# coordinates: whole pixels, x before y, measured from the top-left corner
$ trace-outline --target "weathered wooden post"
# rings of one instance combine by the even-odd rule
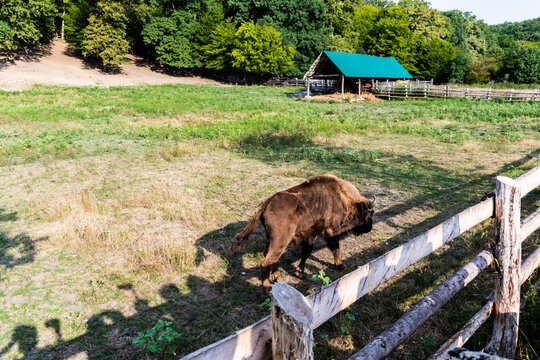
[[[449,87],[447,84],[445,87],[445,98],[448,98]]]
[[[271,312],[272,322],[272,354],[274,360],[288,360],[293,359],[314,360],[313,347],[313,313],[310,301],[294,288],[288,284],[282,283],[276,283],[271,290],[272,306]]]
[[[535,89],[535,93],[534,98],[535,101],[538,101],[538,89]]]
[[[487,348],[498,355],[513,358],[517,346],[520,302],[521,236],[520,232],[521,202],[521,191],[518,181],[505,177],[497,177],[495,207],[496,225],[495,223],[496,237],[495,254],[499,268],[497,273],[494,304],[495,316],[492,338]]]
[[[310,79],[308,76],[307,81],[307,94],[306,98],[310,98]]]
[[[405,84],[405,97],[408,98],[408,85],[410,84]]]
[[[488,88],[487,91],[487,100],[491,100],[491,88]]]
[[[469,97],[469,93],[470,89],[467,87],[465,91],[465,98],[468,99]]]
[[[341,98],[343,100],[345,99],[344,90],[344,79],[345,79],[344,75],[342,75],[341,88],[342,95]]]
[[[513,101],[513,95],[514,89],[510,89],[510,93],[509,100],[512,101]]]
[[[427,85],[428,84],[424,83],[424,98],[428,97],[427,96]]]

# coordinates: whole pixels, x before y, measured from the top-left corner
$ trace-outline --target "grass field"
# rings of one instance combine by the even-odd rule
[[[353,182],[363,193],[378,198],[373,232],[341,243],[346,270],[339,272],[332,267],[331,253],[319,242],[305,269],[312,275],[323,269],[332,281],[476,202],[487,191],[493,190],[497,174],[515,177],[540,163],[540,103],[489,102],[466,100],[395,101],[376,104],[311,103],[288,97],[292,89],[265,87],[239,87],[166,85],[158,86],[111,88],[38,87],[24,92],[0,92],[0,350],[0,357],[8,359],[104,359],[171,358],[186,354],[218,340],[268,314],[257,280],[264,242],[263,229],[254,235],[245,249],[231,258],[226,254],[235,233],[245,224],[258,204],[274,192],[300,182],[313,174],[330,173]],[[452,242],[358,302],[315,331],[317,359],[346,359],[402,315],[407,309],[476,254],[494,235],[488,222]],[[486,271],[393,353],[392,359],[425,359],[481,307],[483,298],[492,290],[493,274]],[[540,320],[540,301],[531,280],[523,289],[522,328],[538,352],[540,341],[534,335]],[[175,333],[160,352],[132,343],[139,333],[153,328],[159,320],[170,321]],[[284,280],[307,295],[320,284],[313,280],[299,280],[293,276],[300,251],[290,248],[279,263]],[[524,216],[540,205],[540,191],[536,190],[523,199]],[[487,323],[467,346],[478,349],[486,344],[491,329]],[[524,254],[540,244],[538,231],[525,243]],[[521,359],[534,359],[529,344],[520,342]]]

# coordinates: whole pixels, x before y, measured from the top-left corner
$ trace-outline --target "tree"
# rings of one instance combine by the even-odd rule
[[[5,0],[0,2],[0,19],[9,25],[12,36],[11,45],[15,50],[22,46],[33,45],[44,39],[52,37],[55,29],[54,20],[56,13],[55,5],[53,0]]]
[[[185,11],[176,11],[169,17],[155,17],[146,25],[142,33],[144,43],[153,46],[156,54],[156,58],[160,63],[177,67],[189,68],[199,65],[194,56],[194,50],[191,45],[192,33],[197,24],[191,19],[192,15]]]
[[[534,19],[526,20],[519,22],[506,22],[502,24],[494,25],[490,26],[491,31],[497,34],[502,35],[508,35],[513,37],[517,41],[523,41],[540,42],[540,17]]]
[[[0,20],[0,49],[11,50],[13,46],[13,35],[9,26],[6,22]]]
[[[430,41],[421,45],[417,54],[417,62],[416,66],[418,70],[415,76],[424,79],[428,79],[432,78],[438,81],[444,80],[444,70],[456,57],[459,51],[458,49],[446,41],[438,38],[435,38]]]
[[[517,67],[515,73],[515,78],[517,82],[524,83],[540,83],[540,47],[535,46],[531,46],[519,56],[517,63]]]
[[[235,46],[236,24],[232,19],[229,18],[217,24],[207,37],[207,42],[199,47],[199,55],[204,65],[205,66],[210,69],[223,70],[231,69],[233,61],[232,52]]]
[[[413,35],[409,27],[409,19],[407,15],[400,6],[393,6],[388,8],[385,8],[378,12],[376,21],[367,39],[366,47],[367,53],[372,55],[396,58],[408,71],[413,73],[417,72],[415,54],[417,48],[421,42],[420,38]]]
[[[319,0],[275,0],[271,1],[253,0],[229,0],[225,14],[234,18],[237,22],[252,21],[258,25],[272,27],[282,33],[284,45],[291,46],[295,49],[294,65],[286,72],[291,75],[301,75],[308,70],[321,51],[327,48],[331,41],[332,30],[328,16],[326,4]]]
[[[487,84],[494,76],[498,69],[498,63],[496,59],[490,57],[486,57],[481,59],[473,59],[469,67],[469,70],[465,77],[465,82],[469,83],[478,84]]]
[[[290,46],[283,46],[282,41],[281,34],[273,28],[268,26],[259,26],[250,21],[242,24],[236,32],[235,37],[234,49],[231,54],[232,56],[232,66],[238,69],[253,73],[277,75],[281,73],[293,64],[294,49]]]
[[[125,62],[124,56],[129,49],[129,43],[126,38],[126,18],[122,5],[116,2],[109,2],[101,1],[97,3],[97,11],[91,14],[88,21],[89,23],[83,32],[84,36],[82,43],[82,52],[84,56],[98,58],[106,65],[118,65]]]
[[[444,81],[455,83],[462,83],[465,81],[465,77],[469,70],[471,60],[463,51],[459,51],[456,57],[450,63],[442,72],[441,76]]]
[[[368,37],[372,30],[378,17],[379,9],[372,5],[363,5],[353,7],[353,15],[349,31],[344,33],[341,35],[333,35],[334,43],[330,49],[336,51],[341,51],[365,54],[366,52],[366,45]]]
[[[64,19],[64,36],[65,40],[79,50],[82,50],[82,45],[84,38],[84,30],[88,25],[88,19],[90,15],[90,7],[86,1],[79,1],[71,3],[67,7]]]
[[[429,3],[423,0],[401,0],[399,4],[408,16],[410,21],[410,28],[413,32],[416,35],[428,43],[434,39],[443,39],[450,33],[448,19],[441,14],[438,10],[430,8]]]

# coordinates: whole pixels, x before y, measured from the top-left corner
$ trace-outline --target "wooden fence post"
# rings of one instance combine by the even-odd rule
[[[514,89],[510,89],[510,95],[509,100],[512,101],[513,101],[513,95]]]
[[[491,88],[488,88],[487,91],[487,100],[491,100]]]
[[[469,90],[470,92],[469,88],[466,88],[465,93],[465,98],[468,99],[469,97]]]
[[[424,98],[428,97],[427,96],[427,84],[424,84]]]
[[[445,87],[445,98],[448,98],[449,87],[447,84]]]
[[[496,225],[495,223],[496,237],[495,255],[498,265],[498,270],[496,280],[494,307],[495,311],[495,317],[492,338],[487,348],[498,355],[513,358],[517,346],[520,302],[521,237],[520,232],[521,202],[521,189],[518,181],[505,177],[497,177],[495,207]]]
[[[342,75],[341,88],[342,95],[341,98],[343,100],[345,99],[344,90],[344,85],[345,77],[346,76]]]
[[[310,79],[308,76],[307,81],[307,94],[306,98],[310,98]]]
[[[538,101],[538,89],[535,89],[535,93],[534,98],[535,101]]]
[[[314,360],[313,349],[313,314],[311,302],[293,287],[284,283],[276,283],[271,290],[272,306],[272,352],[274,360],[286,360],[293,359]]]

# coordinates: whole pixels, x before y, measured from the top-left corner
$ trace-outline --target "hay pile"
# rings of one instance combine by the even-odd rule
[[[370,93],[363,93],[361,97],[354,93],[345,93],[345,102],[359,102],[363,103],[370,102],[376,103],[383,102],[385,101],[377,97]],[[341,93],[335,93],[331,94],[327,94],[311,96],[310,98],[303,98],[303,100],[318,102],[332,102],[330,101],[338,102],[342,102],[344,101],[341,96]]]

